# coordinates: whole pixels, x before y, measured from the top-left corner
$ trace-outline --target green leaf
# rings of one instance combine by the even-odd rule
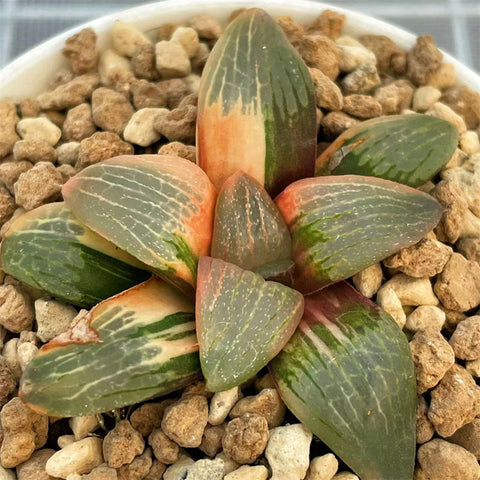
[[[282,351],[269,365],[282,397],[288,408],[363,480],[412,480],[415,459],[416,401],[416,388],[413,362],[406,337],[391,317],[343,281],[305,298],[305,313],[295,334]]]
[[[451,158],[458,144],[458,132],[452,124],[440,118],[419,114],[402,115],[382,117],[364,122],[347,130],[334,141],[319,157],[316,164],[316,175],[334,175],[353,174],[383,178],[414,187],[418,187],[434,177]]]
[[[271,195],[275,195],[293,181],[314,175],[316,141],[316,110],[313,84],[307,67],[273,18],[261,9],[249,9],[232,21],[211,52],[203,72],[199,93],[197,131],[198,162],[218,189],[229,176],[241,169],[261,183]]]
[[[101,303],[69,330],[44,346],[28,366],[21,380],[20,395],[25,402],[35,410],[53,416],[76,416],[102,412],[139,402],[157,395],[165,394],[188,385],[199,375],[198,346],[195,333],[194,312],[193,304],[164,282],[155,277],[146,282]]]
[[[4,238],[1,249],[2,270],[27,284],[45,291],[58,298],[82,307],[90,307],[101,301],[142,282],[151,275],[144,265],[76,220],[63,202],[45,205],[28,212],[20,217],[11,225]]]
[[[369,266],[404,248],[417,242],[437,224],[444,210],[433,197],[412,188],[378,178],[346,175],[342,176],[319,177],[301,180],[291,185],[276,198],[276,202],[288,225],[292,236],[293,256],[296,265],[293,286],[305,293],[311,293],[330,284],[349,277]]]
[[[239,170],[224,183],[218,195],[215,216],[211,254],[214,258],[221,258],[227,262],[232,263],[246,270],[254,270],[261,274],[264,273],[270,277],[281,273],[292,266],[291,253],[292,255],[290,234],[283,218],[264,188],[256,180]]]
[[[220,260],[209,257],[202,257],[199,262],[199,269],[196,299],[196,317],[197,333],[200,346],[200,358],[202,370],[206,380],[207,389],[211,391],[223,391],[239,385],[253,376],[271,360],[283,347],[294,332],[303,313],[303,298],[300,293],[279,283],[265,281],[261,276]]]
[[[179,288],[191,292],[195,284],[198,258],[209,253],[210,249],[214,207],[216,192],[204,172],[192,162],[179,157],[156,155],[138,155],[117,157],[88,167],[67,182],[62,191],[67,204],[77,218],[98,233],[149,266],[152,271]]]

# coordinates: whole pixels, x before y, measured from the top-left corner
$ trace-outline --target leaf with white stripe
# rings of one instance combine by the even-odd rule
[[[82,307],[90,308],[101,301],[148,279],[151,275],[147,270],[146,266],[82,224],[74,217],[63,202],[41,206],[24,214],[12,224],[3,239],[1,250],[2,270],[29,285],[47,292],[55,297]]]
[[[286,221],[292,235],[293,257],[296,265],[293,286],[306,294],[311,293],[330,284],[347,278],[394,253],[417,242],[436,226],[444,210],[433,197],[412,188],[380,178],[346,175],[312,178],[298,181],[286,188],[275,200]]]
[[[284,402],[299,420],[303,423],[363,480],[412,480],[415,460],[416,402],[416,387],[413,362],[406,337],[391,317],[343,281],[305,298],[305,312],[298,329],[279,355],[269,365]]]
[[[193,304],[161,279],[153,278],[148,281],[99,304],[85,317],[80,320],[67,332],[57,337],[43,347],[26,369],[21,380],[20,396],[34,410],[53,416],[78,416],[102,412],[132,404],[185,387],[200,375],[197,340],[195,332],[194,309]]]
[[[246,270],[256,271],[266,278],[279,276],[293,267],[290,234],[284,220],[273,201],[263,187],[255,180],[243,172],[239,171],[227,179],[218,195],[214,225],[211,255],[236,265]]]
[[[192,292],[195,285],[198,258],[209,253],[210,249],[216,192],[205,173],[193,163],[180,157],[157,155],[138,155],[117,157],[88,167],[67,182],[62,191],[67,204],[77,218],[95,231],[150,267],[152,271],[183,290]]]
[[[266,281],[259,275],[218,259],[203,256],[199,262],[198,282],[196,297],[196,320],[198,340],[200,345],[200,360],[208,391],[224,391],[247,381],[266,365],[283,347],[296,329],[303,313],[303,297],[299,292],[276,282]]]
[[[240,169],[255,178],[272,195],[276,195],[292,181],[314,175],[316,148],[316,110],[313,82],[306,66],[302,59],[273,18],[263,10],[254,8],[239,15],[229,25],[212,50],[204,69],[199,91],[197,133],[197,146],[198,164],[206,171],[216,188],[220,189],[226,179]]]
[[[419,187],[435,176],[450,159],[458,146],[458,132],[452,124],[440,118],[419,114],[408,114],[406,115],[386,116],[366,121],[347,130],[341,135],[321,154],[316,163],[316,175],[337,175],[352,174],[378,177],[398,182],[413,187]]]

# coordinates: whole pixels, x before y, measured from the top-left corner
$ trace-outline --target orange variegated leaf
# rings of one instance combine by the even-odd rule
[[[156,155],[138,155],[117,157],[87,168],[68,181],[63,188],[63,194],[67,204],[77,218],[92,229],[150,267],[152,271],[181,288],[188,289],[195,285],[198,257],[209,253],[216,193],[213,186],[203,171],[193,163],[179,157]]]
[[[314,175],[316,139],[316,113],[313,84],[308,69],[279,26],[264,10],[250,9],[237,17],[228,27],[211,52],[203,73],[199,94],[197,129],[198,162],[218,189],[230,175],[240,169],[253,177],[263,185],[270,194],[275,195],[294,180]]]

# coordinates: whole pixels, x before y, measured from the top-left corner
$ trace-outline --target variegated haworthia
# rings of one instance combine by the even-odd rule
[[[436,175],[452,156],[458,144],[458,132],[452,124],[440,118],[418,114],[401,115],[381,117],[364,122],[347,130],[334,141],[319,157],[316,164],[316,175],[333,175],[354,174],[384,178],[414,187],[419,187]]]
[[[218,195],[215,215],[211,255],[248,270],[256,271],[266,278],[279,276],[293,267],[290,234],[283,218],[264,188],[255,180],[243,172],[239,171],[227,179]]]
[[[77,218],[99,234],[111,241],[150,267],[153,272],[180,288],[191,292],[195,284],[198,258],[209,253],[211,241],[213,217],[216,193],[213,186],[203,171],[193,163],[180,157],[157,155],[138,155],[117,157],[88,167],[67,182],[62,191],[67,204]]]
[[[276,195],[291,182],[301,178],[312,176],[314,172],[316,141],[316,110],[313,84],[308,69],[275,20],[261,9],[249,9],[234,19],[213,48],[203,72],[199,93],[197,131],[198,164],[205,170],[218,190],[228,177],[241,169],[261,183],[271,195]]]
[[[343,281],[305,298],[305,312],[298,329],[281,353],[270,363],[271,370],[282,397],[289,409],[363,480],[412,480],[415,460],[416,390],[414,367],[407,339],[392,318]]]
[[[369,266],[404,248],[417,242],[437,224],[441,217],[443,210],[436,200],[429,195],[403,185],[379,178],[346,175],[313,178],[301,180],[291,185],[276,198],[276,203],[286,221],[292,235],[293,257],[296,265],[293,286],[305,293],[311,293],[330,284],[349,277]]]
[[[25,402],[35,410],[53,416],[76,416],[102,412],[139,402],[186,386],[199,376],[198,344],[195,333],[194,308],[192,303],[160,279],[154,278],[99,304],[86,316],[80,320],[68,331],[44,346],[28,366],[21,380],[20,395]]]
[[[142,282],[151,275],[143,264],[82,224],[75,218],[63,202],[41,206],[21,216],[11,225],[4,238],[1,249],[2,268],[7,273],[29,285],[45,291],[58,298],[82,307],[90,307],[105,299]]]
[[[203,256],[199,262],[198,280],[196,298],[196,322],[200,353],[201,367],[206,380],[206,388],[211,391],[223,391],[239,385],[253,376],[271,360],[283,347],[294,332],[303,313],[303,298],[300,293],[279,283],[266,281],[259,275],[218,259]]]

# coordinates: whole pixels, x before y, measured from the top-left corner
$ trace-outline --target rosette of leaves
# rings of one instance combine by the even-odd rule
[[[349,175],[314,176],[315,108],[308,70],[271,17],[255,8],[235,18],[215,46],[203,75],[200,90],[197,145],[199,165],[180,158],[156,155],[119,157],[86,168],[66,183],[63,193],[72,223],[123,251],[120,258],[134,258],[155,277],[101,303],[65,334],[47,344],[25,370],[21,386],[22,397],[37,410],[59,416],[82,415],[127,405],[185,386],[203,373],[208,390],[219,391],[240,385],[269,364],[288,408],[364,480],[411,480],[415,447],[415,389],[412,361],[404,335],[390,317],[341,281],[419,240],[437,224],[443,211],[434,198],[409,186],[431,178],[443,164],[454,139],[449,128],[439,122],[445,154],[424,155],[430,140],[421,136],[432,131],[433,121],[411,116],[415,128],[406,128],[404,120],[380,127],[374,122],[358,127],[362,138],[331,147]],[[24,232],[17,224],[2,250],[2,259],[13,274],[42,286],[36,258],[21,262],[19,232]],[[398,167],[395,155],[420,139],[420,148],[409,150],[408,165]],[[57,270],[58,282],[68,284],[69,269]],[[23,237],[22,249],[33,247],[35,236]],[[90,264],[87,278],[95,275],[95,264]],[[382,132],[389,131],[388,144],[382,143]],[[374,149],[372,137],[386,148]],[[402,135],[391,134],[396,124]],[[355,163],[347,154],[355,153]],[[385,168],[389,175],[377,174]]]

